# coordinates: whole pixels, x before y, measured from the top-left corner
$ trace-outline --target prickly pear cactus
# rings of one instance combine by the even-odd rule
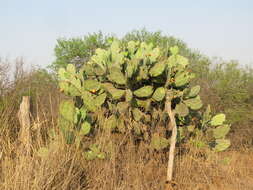
[[[88,122],[87,111],[83,107],[79,109],[75,107],[75,103],[71,100],[66,100],[61,102],[59,109],[60,114],[59,119],[59,125],[67,144],[73,144],[75,141],[78,145],[79,144],[82,137],[89,134],[91,129],[91,125],[89,121]]]
[[[165,134],[169,127],[163,127],[165,131],[161,133],[158,126],[167,126],[169,119],[165,111],[166,98],[169,94],[173,111],[182,134],[186,131],[192,133],[196,130],[207,127],[213,129],[213,135],[217,145],[214,149],[217,151],[223,150],[228,146],[228,142],[223,140],[229,129],[229,125],[223,125],[225,120],[224,115],[217,115],[210,118],[210,112],[206,111],[203,115],[199,114],[203,105],[199,95],[200,90],[200,86],[196,86],[190,87],[190,82],[196,76],[188,68],[189,64],[188,60],[184,57],[180,55],[178,47],[172,47],[169,52],[165,52],[157,47],[150,44],[131,41],[126,45],[122,44],[115,39],[107,50],[101,49],[97,49],[95,53],[87,63],[85,63],[81,69],[77,70],[70,64],[65,68],[59,69],[59,84],[61,91],[68,95],[76,98],[75,104],[73,104],[67,109],[68,115],[64,116],[67,121],[74,125],[80,125],[80,132],[84,135],[88,134],[92,128],[82,115],[80,109],[85,110],[85,113],[93,116],[103,108],[107,111],[104,124],[99,124],[100,128],[105,130],[109,129],[115,132],[124,132],[129,129],[140,138],[150,143],[153,148],[158,149],[162,149],[168,146],[167,140]],[[182,135],[180,141],[185,139],[188,135]],[[71,135],[73,130],[64,129]],[[96,118],[91,118],[92,121],[96,122]],[[60,113],[66,112],[62,109]],[[125,118],[123,122],[121,118]]]

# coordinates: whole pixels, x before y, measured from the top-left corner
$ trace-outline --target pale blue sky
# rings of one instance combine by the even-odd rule
[[[253,0],[151,0],[130,0],[126,1],[114,0],[94,0],[90,1],[86,0],[0,0],[0,57],[7,57],[12,59],[18,56],[23,56],[28,63],[45,66],[51,63],[54,58],[54,54],[53,50],[56,43],[56,39],[60,37],[76,37],[101,30],[102,32],[115,34],[121,36],[134,29],[139,29],[144,27],[151,31],[161,30],[165,34],[173,35],[183,40],[191,47],[209,56],[219,56],[227,60],[232,59],[238,60],[243,64],[253,63]]]

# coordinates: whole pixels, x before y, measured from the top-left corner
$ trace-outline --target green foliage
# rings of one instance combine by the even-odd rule
[[[82,38],[78,38],[66,39],[62,38],[57,40],[57,43],[55,49],[54,48],[56,59],[51,66],[54,70],[58,70],[61,67],[65,67],[70,63],[74,64],[76,68],[78,68],[92,56],[97,48],[104,48],[108,46],[107,43],[108,39],[110,39],[110,36],[104,36],[101,32],[96,33],[87,35]]]
[[[194,78],[194,74],[190,73],[186,71],[182,72],[181,74],[181,72],[176,74],[175,77],[175,83],[176,87],[180,87],[185,85],[189,83],[192,78]]]
[[[200,96],[198,96],[193,98],[185,100],[184,101],[184,102],[189,108],[193,110],[197,110],[201,108],[203,104],[202,103],[201,98],[200,100]]]
[[[151,146],[152,148],[157,150],[161,150],[168,147],[169,143],[169,140],[163,137],[161,137],[157,134],[154,134],[151,140]]]
[[[225,138],[225,137],[228,133],[230,130],[230,126],[228,125],[223,125],[218,127],[217,126],[214,130],[213,128],[213,132],[214,138],[218,139]]]
[[[117,126],[117,120],[116,116],[112,115],[111,116],[107,118],[103,126],[105,130],[106,129],[110,129],[111,131],[115,129]]]
[[[83,122],[81,126],[80,133],[81,135],[85,135],[89,134],[89,133],[91,129],[91,127],[90,122],[89,124],[86,120],[84,123]]]
[[[216,152],[220,152],[226,150],[230,145],[230,140],[226,139],[218,139],[215,141],[215,145],[216,144],[214,149]]]
[[[181,51],[177,53],[179,53],[184,56],[187,56],[191,54],[190,49],[188,49],[186,44],[182,41],[171,36],[163,35],[162,32],[158,31],[154,32],[150,32],[145,29],[140,29],[142,30],[135,30],[126,34],[122,39],[123,42],[127,43],[131,41],[135,41],[144,42],[148,44],[152,43],[155,46],[153,47],[158,47],[162,49],[164,48],[168,50],[169,50],[170,47],[174,47],[176,46],[178,47],[178,52],[179,50]]]
[[[193,98],[197,96],[199,94],[200,90],[200,86],[199,85],[195,85],[197,86],[192,87],[189,92],[186,96],[186,98]]]
[[[91,116],[91,120],[96,122],[96,113],[104,107],[106,111],[103,124],[98,123],[100,128],[116,132],[121,132],[125,130],[124,124],[121,120],[125,118],[131,123],[129,129],[140,138],[145,136],[145,140],[151,143],[151,147],[159,150],[167,147],[168,141],[164,135],[152,135],[155,130],[150,126],[156,126],[159,120],[160,125],[167,126],[168,117],[165,113],[166,106],[165,105],[166,101],[171,101],[173,110],[176,114],[176,119],[180,129],[178,141],[180,142],[187,138],[187,133],[195,133],[195,128],[197,129],[202,124],[200,119],[194,120],[203,104],[199,96],[200,86],[195,86],[190,89],[190,82],[195,76],[192,72],[188,71],[189,63],[188,59],[180,55],[178,47],[174,47],[170,48],[170,54],[167,54],[157,47],[154,47],[152,43],[137,42],[131,41],[126,44],[115,39],[107,49],[97,49],[89,61],[78,70],[71,64],[67,65],[66,69],[62,68],[59,71],[59,75],[60,84],[65,83],[65,85],[60,85],[62,91],[73,97],[79,96],[75,106],[78,111],[81,105]],[[91,126],[82,119],[81,134],[89,134]],[[218,125],[216,116],[211,120],[206,121],[205,126],[210,128],[214,123]],[[217,128],[213,135],[217,138],[217,131],[222,131],[224,138],[228,131]],[[87,154],[90,159],[95,157],[92,151]],[[188,125],[194,125],[193,130],[187,130]],[[151,139],[144,135],[148,129]],[[74,125],[81,122],[77,119]],[[99,67],[100,72],[96,72]],[[72,129],[70,134],[74,134]],[[73,105],[68,111],[72,110]]]
[[[100,159],[105,159],[105,153],[103,152],[101,152],[100,148],[97,146],[99,145],[93,144],[91,146],[90,144],[89,150],[85,152],[84,153],[84,158],[87,160],[93,160],[97,158]]]
[[[175,109],[175,113],[179,115],[180,117],[184,117],[188,115],[189,114],[189,110],[186,104],[182,103],[178,104],[177,104]]]
[[[203,114],[202,119],[202,127],[208,130],[206,131],[209,132],[212,134],[212,138],[211,138],[209,143],[212,149],[218,152],[227,149],[230,145],[230,141],[229,139],[225,139],[226,137],[226,136],[230,130],[230,125],[226,124],[225,125],[226,120],[226,116],[223,114],[218,114],[214,116],[211,115],[211,110],[209,105],[206,110]]]
[[[63,118],[70,122],[74,121],[75,111],[75,109],[74,102],[70,100],[71,101],[67,101],[61,102],[59,110],[60,110],[60,113]]]
[[[44,147],[41,147],[37,152],[37,154],[38,156],[44,158],[42,157],[47,157],[49,153],[49,152],[48,148]]]
[[[224,114],[218,114],[212,118],[211,121],[211,125],[214,126],[222,125],[225,120],[226,119]]]
[[[218,59],[214,60],[207,60],[202,63],[210,65],[198,71],[198,75],[196,79],[196,83],[199,83],[204,89],[204,93],[201,95],[204,101],[212,103],[215,112],[222,112],[226,114],[227,120],[231,123],[233,123],[247,126],[247,122],[251,119],[253,114],[252,112],[253,108],[252,95],[252,86],[253,80],[252,69],[249,67],[243,66],[234,61],[230,61],[226,62]]]
[[[66,67],[70,63],[74,64],[78,69],[85,64],[92,57],[93,61],[101,63],[109,57],[104,50],[105,48],[109,48],[111,40],[117,38],[112,35],[105,35],[101,32],[97,33],[89,34],[81,38],[74,38],[68,39],[62,38],[57,40],[57,43],[54,50],[56,59],[50,67],[54,69],[55,71],[62,67]],[[167,49],[163,53],[167,54],[170,47],[177,46],[180,54],[189,58],[191,63],[198,60],[199,55],[193,52],[188,48],[184,42],[171,36],[163,35],[160,31],[154,32],[150,32],[145,29],[137,30],[127,33],[120,41],[124,44],[130,42],[129,49],[130,54],[135,51],[135,45],[136,47],[135,41],[139,41],[136,43],[145,42],[148,44],[152,43],[156,47],[160,47],[162,49]],[[118,62],[121,62],[123,55],[118,53],[119,48],[115,45],[110,48],[113,50],[112,58]],[[156,59],[157,55],[160,54],[159,49],[157,48],[152,52],[151,60]],[[141,51],[136,55],[140,56]],[[97,56],[93,56],[96,51]],[[157,66],[161,66],[162,68],[162,63]]]
[[[149,97],[152,95],[153,91],[153,86],[143,86],[145,87],[141,87],[140,89],[134,91],[133,94],[138,97],[140,98]]]
[[[163,100],[165,97],[166,93],[165,88],[161,87],[160,87],[156,89],[152,97],[154,100],[158,102]]]
[[[88,135],[90,133],[91,129],[91,125],[89,120],[88,117],[86,109],[83,107],[79,108],[75,106],[75,103],[71,100],[64,100],[66,101],[62,101],[59,107],[60,116],[59,117],[59,125],[67,144],[73,144],[75,141],[78,145],[81,138],[82,139],[84,135]]]
[[[160,62],[158,63],[157,63],[150,69],[149,73],[152,77],[156,77],[160,75],[164,72],[166,65],[166,63]]]

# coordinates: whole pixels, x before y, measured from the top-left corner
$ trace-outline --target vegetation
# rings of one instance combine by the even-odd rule
[[[224,139],[229,130],[229,125],[222,125],[225,120],[225,115],[220,114],[211,118],[210,113],[210,106],[203,116],[198,110],[203,106],[199,96],[200,86],[195,86],[189,89],[189,83],[195,75],[187,70],[189,63],[187,59],[182,56],[178,55],[178,46],[172,47],[169,52],[164,52],[160,49],[155,47],[151,44],[130,41],[126,47],[120,47],[119,41],[113,41],[108,50],[97,49],[95,54],[78,72],[73,64],[68,64],[66,68],[59,68],[59,84],[62,91],[75,98],[75,102],[67,100],[61,104],[60,111],[62,116],[61,125],[63,132],[67,142],[74,141],[73,127],[80,129],[79,134],[85,135],[89,134],[92,125],[98,120],[96,112],[100,112],[104,107],[105,123],[97,123],[98,127],[112,131],[124,133],[128,129],[140,138],[150,143],[154,148],[159,150],[168,147],[169,141],[165,138],[169,130],[168,125],[172,119],[168,116],[166,104],[170,104],[171,108],[176,115],[177,124],[181,132],[179,137],[181,141],[186,139],[186,132],[189,132],[188,137],[207,131],[213,133],[216,141],[207,143],[213,146],[215,150],[220,151],[227,148],[231,143]],[[208,124],[217,128],[209,129]],[[168,57],[167,53],[172,54]]]
[[[100,33],[88,35],[81,39],[60,39],[55,47],[56,60],[52,65],[53,73],[39,67],[29,71],[22,68],[22,61],[18,61],[13,77],[9,77],[8,73],[10,62],[1,60],[0,64],[1,84],[0,100],[0,189],[7,189],[145,189],[164,189],[171,136],[170,118],[166,113],[166,103],[171,102],[178,129],[177,141],[175,154],[174,179],[176,183],[175,189],[253,189],[252,147],[253,143],[252,115],[252,70],[233,61],[212,60],[188,48],[185,43],[172,37],[165,36],[160,32],[141,31],[132,31],[120,39]],[[23,95],[29,95],[32,101],[31,108],[31,143],[32,151],[28,157],[20,152],[19,134],[20,126],[16,116]],[[54,74],[59,69],[59,76]],[[226,139],[230,139],[232,145]]]

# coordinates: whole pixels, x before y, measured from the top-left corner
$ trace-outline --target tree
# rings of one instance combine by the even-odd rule
[[[51,67],[55,71],[61,67],[66,67],[67,64],[72,63],[79,69],[84,63],[86,63],[97,48],[101,48],[101,49],[109,47],[111,41],[116,38],[126,44],[130,41],[138,41],[142,42],[151,43],[155,46],[159,47],[166,50],[163,52],[169,52],[169,48],[175,46],[179,47],[181,55],[188,58],[191,66],[194,71],[200,69],[198,64],[203,58],[203,56],[187,47],[186,43],[172,36],[163,35],[161,31],[150,32],[145,29],[139,30],[134,30],[128,33],[120,39],[115,36],[111,35],[105,35],[101,32],[86,35],[82,38],[74,38],[68,39],[62,38],[57,40],[56,46],[54,50],[55,52],[56,60],[52,63]],[[206,62],[201,61],[205,64]]]
[[[101,31],[97,33],[89,34],[85,36],[82,38],[73,38],[69,39],[63,38],[58,39],[54,50],[56,58],[56,60],[52,63],[51,67],[54,71],[61,67],[66,67],[67,64],[71,63],[75,64],[78,68],[83,63],[87,61],[97,48],[103,48],[107,47],[107,40],[111,37],[103,35]]]

